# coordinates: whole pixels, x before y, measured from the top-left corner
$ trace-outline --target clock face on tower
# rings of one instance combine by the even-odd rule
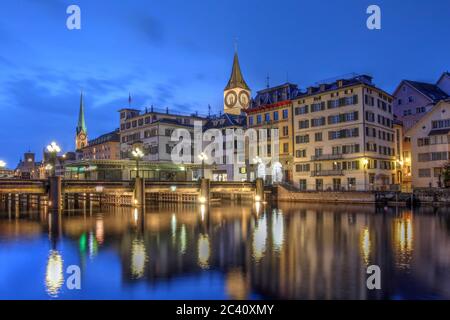
[[[87,138],[86,137],[85,134],[81,133],[79,136],[79,139],[83,141]]]
[[[225,103],[226,107],[231,108],[235,106],[238,100],[238,99],[237,95],[235,91],[229,91],[225,96]]]
[[[242,107],[246,108],[248,107],[250,98],[248,93],[245,91],[241,91],[239,94],[239,101]]]

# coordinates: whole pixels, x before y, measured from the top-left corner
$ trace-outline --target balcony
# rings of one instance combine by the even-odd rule
[[[343,176],[343,170],[322,170],[318,171],[312,171],[311,173],[311,177],[316,177],[333,176]]]
[[[343,154],[324,154],[322,155],[317,155],[311,156],[311,161],[315,161],[330,160],[336,160],[343,159]]]

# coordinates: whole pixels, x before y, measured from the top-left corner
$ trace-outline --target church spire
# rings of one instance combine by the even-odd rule
[[[81,92],[80,101],[79,115],[78,120],[78,124],[76,130],[77,134],[79,134],[81,132],[87,133],[87,130],[85,122],[84,107],[84,103],[83,92]]]
[[[243,77],[240,67],[237,51],[236,51],[234,55],[233,65],[232,70],[231,76],[227,85],[224,90],[228,90],[234,88],[241,88],[246,90],[250,90]]]

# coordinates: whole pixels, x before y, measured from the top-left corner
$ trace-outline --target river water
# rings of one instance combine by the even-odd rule
[[[45,209],[20,210],[3,204],[0,208],[0,299],[450,299],[450,209],[419,208],[414,210],[403,208],[377,208],[373,206],[297,204],[264,205],[214,205],[210,206],[170,204],[150,206],[143,210],[113,207],[96,208],[91,206],[59,213],[50,213]],[[370,264],[380,266],[381,290],[367,290],[367,268]]]

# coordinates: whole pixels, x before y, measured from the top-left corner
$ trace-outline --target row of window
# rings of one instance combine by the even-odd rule
[[[352,128],[350,129],[344,129],[336,131],[329,131],[328,134],[328,139],[331,140],[347,138],[354,137],[359,137],[359,128]]]
[[[377,144],[376,143],[368,142],[366,144],[366,150],[370,152],[377,152],[381,155],[395,156],[395,149],[393,148],[382,146],[377,146]]]
[[[359,128],[353,128],[349,129],[344,129],[336,131],[329,131],[328,134],[328,139],[331,140],[347,138],[354,137],[358,137],[359,135]],[[308,143],[310,142],[310,138],[309,134],[304,134],[306,135],[297,135],[295,138],[296,144],[301,144]],[[323,141],[323,134],[322,132],[319,132],[315,133],[315,140],[316,142],[321,141]]]
[[[425,113],[426,111],[426,107],[425,107],[421,106],[423,107],[418,107],[416,108],[416,112],[415,112],[416,114]],[[410,109],[406,109],[404,110],[403,111],[403,116],[409,116],[413,114],[413,111]]]
[[[442,120],[438,120],[432,121],[432,127],[433,129],[450,128],[450,119],[444,119]]]
[[[271,113],[268,113],[270,112],[264,114],[264,122],[277,121],[281,120],[280,119],[279,111],[275,111]],[[283,109],[281,115],[283,120],[288,119],[289,115],[289,113],[288,109]],[[258,114],[257,116],[256,114],[256,124],[262,124],[263,120],[263,116],[262,114]],[[254,119],[253,115],[248,117],[248,122],[249,126],[255,125],[254,124]]]
[[[349,171],[353,170],[370,169],[395,170],[395,162],[390,161],[378,160],[373,159],[369,161],[367,168],[364,168],[359,160],[347,161],[339,161],[333,162],[332,169],[334,171],[338,171],[342,170]],[[305,163],[303,164],[296,164],[295,168],[296,172],[311,172],[311,163]],[[322,171],[322,163],[315,163],[313,169],[318,172]]]
[[[358,103],[358,97],[359,96],[355,95],[350,97],[345,97],[335,100],[328,100],[327,102],[321,101],[323,102],[317,102],[310,105],[300,106],[295,108],[294,111],[295,115],[307,114],[308,113],[324,111],[326,109],[332,109],[346,106],[350,105],[354,105]],[[320,100],[319,98],[314,100]]]
[[[442,144],[446,144],[450,143],[450,136],[442,135],[438,135],[434,136],[422,138],[420,138],[417,140],[417,144],[420,148],[422,146],[433,145]]]
[[[432,152],[430,153],[419,153],[418,156],[418,161],[421,162],[439,161],[448,160],[449,158],[449,152]]]
[[[155,115],[151,116],[149,116],[135,120],[124,123],[121,124],[121,130],[129,129],[131,128],[135,128],[139,126],[147,125],[158,120],[158,117]],[[181,124],[190,125],[191,123],[191,119],[187,118],[176,118],[176,121]]]
[[[366,136],[369,137],[377,138],[378,136],[378,139],[386,141],[393,142],[395,137],[394,134],[394,133],[387,132],[382,130],[377,130],[376,128],[370,127],[366,127]]]
[[[332,155],[342,155],[355,153],[359,153],[360,151],[360,145],[358,144],[348,144],[350,145],[345,145],[333,146],[332,149]],[[307,153],[306,149],[298,149],[300,150],[296,150],[296,157],[299,158],[305,158],[307,157]],[[323,148],[315,148],[314,156],[319,157],[323,155]]]
[[[331,186],[325,187],[328,189],[326,190],[340,191],[344,189],[345,189],[341,184],[341,179],[339,178],[333,178],[333,183],[331,188]],[[348,178],[347,179],[347,190],[356,190],[356,178],[350,177]],[[324,185],[323,179],[315,179],[315,184],[314,189],[317,191],[323,191],[325,186]],[[299,189],[303,191],[307,190],[307,180],[305,179],[300,179],[299,182]]]
[[[431,177],[431,168],[425,168],[423,169],[419,169],[418,173],[421,178],[427,177]],[[440,167],[436,168],[433,168],[433,176],[436,178],[442,177],[443,171],[444,170]]]
[[[393,128],[393,120],[390,119],[381,115],[377,115],[377,120],[378,124],[385,126],[389,128]],[[375,115],[374,113],[370,111],[366,111],[366,121],[374,123],[375,121]]]
[[[141,139],[140,136],[140,132],[136,132],[136,133],[124,136],[122,136],[121,141],[122,139],[122,143],[130,143],[135,141],[139,141]]]

